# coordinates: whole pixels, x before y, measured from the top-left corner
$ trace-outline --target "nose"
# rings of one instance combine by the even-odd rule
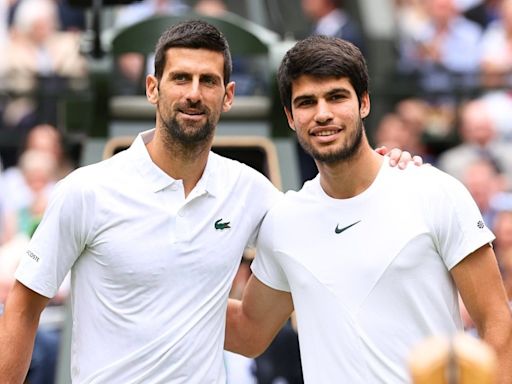
[[[319,100],[317,104],[317,109],[315,115],[315,121],[320,124],[324,124],[329,122],[333,119],[333,115],[327,103],[323,100]]]
[[[186,95],[187,101],[188,101],[192,104],[194,104],[198,103],[201,99],[201,95],[200,84],[199,79],[194,79],[190,84],[190,86],[187,91]]]

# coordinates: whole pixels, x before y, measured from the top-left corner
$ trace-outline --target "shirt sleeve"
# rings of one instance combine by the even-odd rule
[[[252,271],[256,278],[266,285],[274,289],[283,291],[290,292],[290,287],[285,273],[281,265],[281,260],[278,253],[274,248],[276,231],[274,229],[273,215],[271,210],[264,219],[260,229],[256,244],[256,256],[251,265]]]
[[[25,253],[22,257],[15,275],[16,279],[29,288],[42,295],[51,298],[56,294],[62,282],[74,263],[85,248],[92,225],[94,213],[91,194],[85,192],[84,183],[77,175],[71,175],[58,183],[52,195],[42,220],[34,234]]]
[[[451,269],[468,255],[484,245],[490,243],[494,240],[494,234],[486,227],[480,211],[474,200],[464,185],[452,176],[439,171],[439,183],[433,183],[432,187],[440,189],[440,196],[429,204],[429,208],[434,210],[428,216],[433,218],[433,231],[439,252],[447,268]]]
[[[248,179],[252,181],[251,188],[251,195],[256,197],[252,201],[250,209],[255,211],[251,213],[256,217],[260,217],[260,221],[251,235],[248,242],[248,247],[255,247],[261,224],[266,214],[270,209],[283,195],[266,177],[252,168],[247,171],[252,176]]]

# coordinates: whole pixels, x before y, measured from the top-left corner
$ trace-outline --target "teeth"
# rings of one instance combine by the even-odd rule
[[[337,133],[337,131],[333,131],[335,130],[331,131],[323,131],[316,133],[316,136],[326,136],[333,135]]]

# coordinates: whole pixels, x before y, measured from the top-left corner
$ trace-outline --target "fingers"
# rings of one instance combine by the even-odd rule
[[[386,146],[381,146],[375,149],[375,150],[378,154],[383,155],[384,155],[388,154],[389,150]]]
[[[395,166],[398,164],[399,168],[403,169],[412,158],[409,152],[405,151],[400,150],[402,149],[396,148],[394,148],[387,154],[390,158],[389,162],[391,166]]]
[[[413,156],[413,161],[416,166],[419,166],[423,165],[423,158],[420,156],[417,155]]]

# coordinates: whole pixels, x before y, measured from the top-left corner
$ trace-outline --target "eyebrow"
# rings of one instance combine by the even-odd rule
[[[336,94],[342,94],[346,96],[350,96],[350,91],[346,88],[341,88],[337,87],[339,88],[334,88],[323,94],[322,96],[327,97],[329,97]],[[293,99],[292,104],[296,105],[303,101],[307,100],[316,99],[317,97],[313,94],[303,94]]]
[[[176,70],[178,71],[173,71],[168,73],[169,78],[171,79],[177,76],[188,76],[193,77],[193,74],[188,71],[184,70]],[[217,79],[220,81],[223,80],[221,76],[215,73],[211,73],[210,72],[206,73],[203,73],[199,74],[200,79],[204,79],[205,77]]]

